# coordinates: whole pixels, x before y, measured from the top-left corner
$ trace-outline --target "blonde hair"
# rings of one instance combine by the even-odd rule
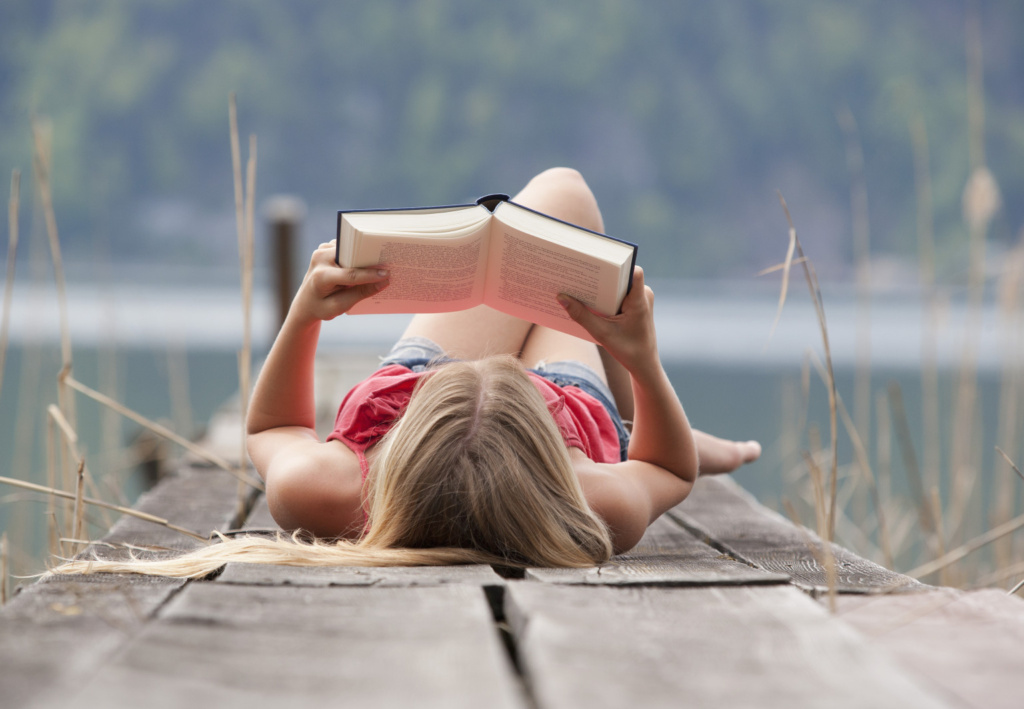
[[[497,357],[480,360],[448,363],[423,375],[404,414],[378,445],[364,489],[368,510],[368,531],[359,541],[303,541],[298,534],[274,539],[252,536],[231,539],[166,560],[101,561],[75,560],[55,569],[53,573],[125,572],[186,577],[205,576],[230,561],[305,566],[382,566],[481,563],[508,566],[582,567],[603,563],[611,557],[612,543],[608,529],[587,503],[560,432],[543,399],[516,358]]]

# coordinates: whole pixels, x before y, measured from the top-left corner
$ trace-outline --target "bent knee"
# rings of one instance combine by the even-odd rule
[[[596,231],[603,231],[603,221],[595,198],[589,186],[579,171],[569,167],[553,167],[540,173],[530,180],[524,192],[531,195],[531,201],[536,200],[538,210],[565,221]]]
[[[577,169],[566,167],[552,167],[541,172],[531,179],[530,183],[536,183],[555,188],[568,189],[584,189],[590,191],[581,173]]]

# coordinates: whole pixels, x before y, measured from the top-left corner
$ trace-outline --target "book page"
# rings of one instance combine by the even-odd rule
[[[612,316],[618,310],[620,298],[616,291],[621,280],[621,267],[606,263],[517,230],[495,220],[491,238],[491,252],[484,302],[503,312],[592,341],[584,329],[569,318],[556,299],[558,293],[568,293],[599,312]]]
[[[459,239],[432,239],[428,237],[362,236],[354,258],[354,263],[367,265],[382,264],[391,271],[390,285],[384,290],[360,302],[349,311],[353,314],[366,313],[406,313],[449,312],[468,308],[482,303],[487,244],[485,240],[486,230],[479,229],[467,236]]]

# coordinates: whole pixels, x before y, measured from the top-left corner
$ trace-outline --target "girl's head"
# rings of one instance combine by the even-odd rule
[[[456,548],[480,552],[480,560],[514,565],[585,566],[606,561],[611,556],[611,541],[606,527],[588,507],[564,443],[545,402],[515,357],[497,357],[474,361],[449,363],[424,375],[404,414],[379,446],[367,480],[369,531],[359,546],[374,548]]]

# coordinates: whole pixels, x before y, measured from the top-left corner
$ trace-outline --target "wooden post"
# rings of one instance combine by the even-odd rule
[[[286,195],[277,195],[269,199],[265,208],[265,214],[268,221],[271,241],[272,265],[275,275],[276,298],[278,305],[278,327],[283,323],[295,292],[296,284],[294,261],[294,250],[300,226],[305,214],[305,205],[301,199]]]

